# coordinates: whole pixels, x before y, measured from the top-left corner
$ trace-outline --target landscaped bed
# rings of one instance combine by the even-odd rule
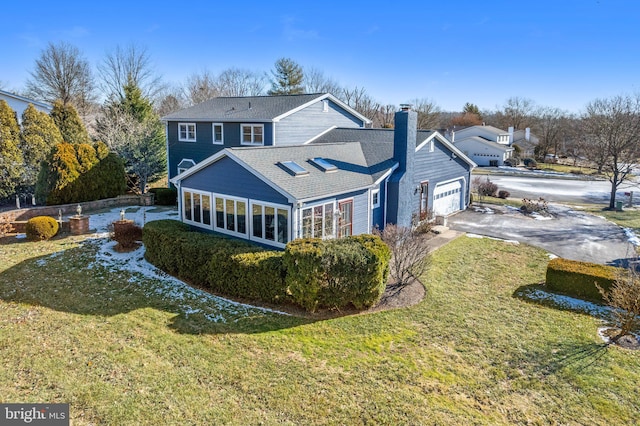
[[[1,400],[13,402],[70,402],[73,424],[277,424],[518,424],[638,424],[640,353],[604,345],[597,332],[602,322],[592,316],[533,303],[514,296],[525,286],[543,282],[548,259],[544,250],[487,239],[459,238],[434,253],[430,273],[423,278],[427,291],[425,299],[415,307],[315,321],[239,304],[203,294],[162,274],[150,274],[140,251],[133,252],[133,259],[114,253],[104,234],[91,237],[76,236],[35,243],[12,237],[0,240],[0,356],[4,363],[0,376]],[[143,214],[141,210],[127,213],[130,218]]]

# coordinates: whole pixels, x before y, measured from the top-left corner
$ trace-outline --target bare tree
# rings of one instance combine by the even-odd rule
[[[392,255],[390,263],[390,274],[399,286],[409,285],[412,277],[420,278],[426,272],[430,264],[429,250],[424,237],[418,232],[409,227],[404,227],[391,224],[387,224],[382,231],[375,232],[390,248]]]
[[[237,68],[230,68],[221,72],[215,80],[214,84],[220,96],[228,96],[232,97],[247,96],[258,96],[264,94],[265,88],[267,81],[266,76],[249,70]]]
[[[304,70],[304,89],[305,93],[329,93],[338,96],[342,90],[342,88],[337,81],[332,78],[325,76],[323,72],[317,68],[312,67]]]
[[[160,96],[155,106],[155,111],[159,117],[162,117],[185,107],[186,103],[184,96],[183,89],[179,86],[170,86],[168,85]]]
[[[416,98],[408,102],[408,103],[412,104],[414,109],[418,113],[417,124],[418,129],[436,129],[440,127],[441,115],[441,111],[435,101],[425,98]]]
[[[341,95],[338,97],[348,105],[369,119],[373,121],[373,127],[381,127],[377,121],[377,117],[380,109],[380,104],[370,97],[364,88],[355,86],[353,89],[343,89]]]
[[[394,120],[396,109],[395,105],[388,104],[381,107],[378,116],[378,120],[380,127],[385,128],[394,128]]]
[[[508,98],[502,108],[497,111],[494,117],[497,126],[504,129],[513,126],[516,130],[531,127],[535,110],[535,102],[530,99],[516,96],[514,97]]]
[[[632,169],[640,158],[640,145],[638,141],[640,137],[640,93],[634,96],[620,95],[606,99],[596,99],[587,105],[583,121],[585,135],[589,144],[589,156],[596,161],[602,160],[601,168],[611,184],[609,208],[613,209],[615,205],[615,197],[618,186],[631,175]]]
[[[50,103],[60,100],[66,105],[72,105],[83,115],[95,99],[94,90],[94,82],[89,64],[81,55],[76,47],[64,42],[55,44],[51,43],[42,51],[40,56],[35,63],[35,70],[30,73],[31,77],[26,83],[27,94],[33,98],[40,99]]]
[[[612,308],[612,319],[615,326],[618,329],[616,334],[610,338],[612,343],[615,343],[621,338],[630,334],[640,326],[640,275],[635,268],[638,265],[630,265],[629,268],[619,273],[608,292],[596,284],[598,289],[602,295],[604,301]]]
[[[157,99],[158,96],[164,89],[161,76],[157,74],[149,53],[146,47],[141,47],[134,44],[125,47],[117,46],[114,50],[107,53],[102,63],[98,65],[98,70],[101,80],[100,87],[107,99],[121,101],[125,96],[123,88],[131,82],[140,88],[144,97],[153,101]]]
[[[219,89],[214,76],[213,77],[207,69],[200,74],[195,73],[188,77],[184,90],[185,94],[186,102],[189,105],[195,105],[216,97],[220,96]]]
[[[574,116],[569,116],[564,118],[564,127],[563,144],[562,151],[569,157],[573,159],[573,165],[576,166],[580,158],[585,158],[588,144],[585,136],[582,130],[582,124],[580,119]]]
[[[545,155],[553,151],[554,155],[559,153],[559,145],[562,139],[563,133],[565,130],[565,119],[566,113],[560,109],[555,107],[539,107],[535,116],[534,129],[539,138],[539,142],[536,148],[537,158],[544,159]]]

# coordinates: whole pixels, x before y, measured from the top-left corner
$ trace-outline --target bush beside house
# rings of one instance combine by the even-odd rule
[[[582,299],[598,302],[602,302],[603,298],[596,284],[606,292],[608,292],[615,281],[619,268],[605,265],[576,261],[561,258],[551,259],[548,265],[546,273],[546,285],[549,290],[555,291]]]
[[[359,309],[373,306],[383,294],[388,276],[389,249],[378,237],[364,235],[335,240],[304,239],[290,242],[284,252],[266,250],[249,243],[216,235],[191,231],[189,226],[173,220],[162,220],[147,223],[144,228],[143,237],[147,260],[167,272],[191,283],[204,286],[217,293],[275,303],[294,302],[311,311],[321,308],[340,308],[352,305]]]

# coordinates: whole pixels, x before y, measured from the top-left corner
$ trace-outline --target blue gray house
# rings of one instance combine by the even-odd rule
[[[417,131],[417,114],[405,107],[395,115],[396,130],[335,127],[297,145],[242,147],[225,148],[172,178],[171,182],[178,188],[181,220],[193,226],[277,247],[284,247],[289,240],[306,237],[331,238],[372,232],[373,228],[392,223],[410,226],[414,217],[426,220],[430,211],[440,216],[464,209],[468,205],[470,173],[475,164],[436,131]]]
[[[233,97],[219,97],[165,116],[167,141],[168,175],[170,179],[221,150],[231,147],[286,146],[303,144],[336,127],[348,127],[361,128],[370,123],[368,119],[329,93],[274,96]]]

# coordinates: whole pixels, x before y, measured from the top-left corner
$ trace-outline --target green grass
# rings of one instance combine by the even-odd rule
[[[523,204],[521,199],[509,198],[505,199],[496,197],[492,197],[488,196],[479,197],[477,193],[473,193],[474,204],[485,204],[502,205],[506,205],[518,208],[522,207]]]
[[[428,294],[423,302],[411,308],[318,321],[251,311],[247,317],[221,312],[224,323],[213,323],[198,315],[187,315],[179,302],[167,297],[162,282],[124,271],[109,270],[93,264],[97,248],[76,237],[36,243],[4,239],[0,247],[0,391],[2,402],[70,402],[73,424],[413,424],[632,424],[640,422],[640,353],[602,346],[595,332],[600,322],[588,316],[554,309],[513,297],[520,287],[542,282],[547,261],[544,250],[490,240],[461,237],[434,253],[432,269],[424,279]]]
[[[589,213],[605,217],[608,220],[613,222],[623,227],[633,229],[636,233],[640,233],[640,211],[633,209],[622,210],[624,211],[607,210],[600,207],[591,206],[586,209]]]

